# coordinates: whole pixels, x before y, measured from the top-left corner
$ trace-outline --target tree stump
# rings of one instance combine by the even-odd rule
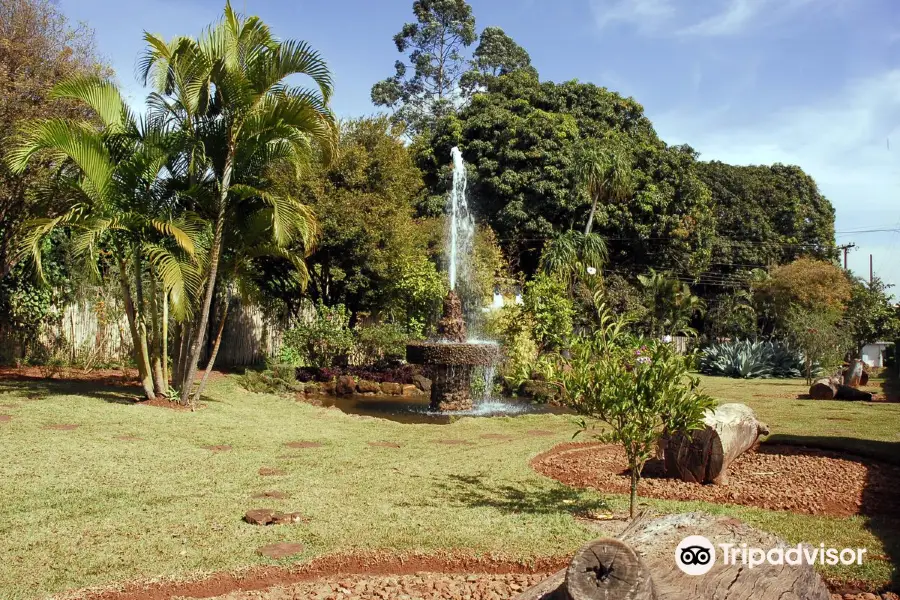
[[[743,544],[766,551],[778,547],[787,548],[786,543],[775,536],[753,528],[735,519],[701,513],[690,513],[662,517],[652,520],[637,519],[617,540],[605,539],[590,543],[579,550],[569,567],[554,574],[544,581],[520,594],[514,600],[605,600],[624,599],[665,600],[712,600],[726,597],[730,600],[754,600],[760,598],[777,598],[781,600],[829,600],[830,594],[822,579],[810,565],[771,565],[767,563],[749,568],[739,560],[725,564],[720,544],[732,544],[735,549]],[[688,575],[679,569],[675,561],[675,551],[680,541],[691,535],[703,535],[713,544],[716,554],[712,568],[705,575]],[[622,581],[613,583],[606,587],[597,584],[600,564],[614,569],[607,577],[608,581],[618,576]],[[573,576],[578,587],[571,587],[569,574],[573,569],[583,571],[582,575]],[[621,569],[617,573],[616,566],[622,557],[626,557]],[[596,551],[596,558],[589,557]]]
[[[666,471],[687,482],[727,485],[727,472],[730,465],[737,457],[756,444],[760,435],[769,435],[768,427],[757,419],[753,411],[746,404],[723,404],[704,415],[704,427],[686,434],[677,434],[669,436],[665,444],[665,461]]]
[[[843,385],[854,388],[860,387],[862,377],[864,370],[864,365],[863,360],[855,359],[849,362],[848,367],[844,373],[843,380]]]

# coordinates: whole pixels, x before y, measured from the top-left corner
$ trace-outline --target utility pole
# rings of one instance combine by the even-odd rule
[[[873,270],[873,256],[874,255],[870,254],[870,287],[872,284],[874,279]]]
[[[843,251],[843,266],[846,271],[848,267],[848,261],[847,259],[848,255],[848,251],[856,247],[856,243],[851,243],[844,245],[836,248]]]

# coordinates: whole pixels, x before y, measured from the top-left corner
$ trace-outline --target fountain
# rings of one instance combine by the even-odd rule
[[[451,152],[453,163],[453,187],[448,201],[449,217],[449,230],[447,252],[450,290],[443,303],[442,317],[437,324],[437,339],[407,345],[406,354],[408,363],[424,365],[432,377],[430,408],[436,411],[464,411],[473,409],[472,386],[473,373],[477,367],[484,367],[485,373],[492,373],[500,354],[497,343],[471,339],[468,334],[471,323],[467,324],[461,298],[457,289],[471,290],[472,272],[470,261],[472,255],[475,229],[474,222],[469,212],[466,195],[466,172],[461,153],[455,146]],[[492,382],[486,381],[487,393]]]

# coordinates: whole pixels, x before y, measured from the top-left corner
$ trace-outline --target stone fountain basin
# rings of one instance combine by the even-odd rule
[[[499,345],[492,343],[422,342],[408,344],[406,348],[406,358],[409,363],[425,365],[454,365],[487,366],[497,363],[500,353]]]

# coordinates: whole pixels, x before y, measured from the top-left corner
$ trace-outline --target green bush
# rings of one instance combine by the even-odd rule
[[[747,379],[762,378],[798,378],[804,375],[805,367],[805,354],[781,342],[765,341],[734,340],[713,345],[703,350],[700,360],[699,371],[705,374]],[[813,374],[821,372],[819,364],[813,363]]]
[[[287,365],[276,365],[272,370],[261,371],[247,371],[238,379],[239,385],[250,392],[282,395],[300,392],[304,391],[304,384],[296,380],[294,367]]]
[[[392,323],[383,323],[356,327],[354,331],[355,335],[355,352],[360,363],[364,365],[371,365],[383,360],[402,360],[405,356],[406,343],[411,339],[404,326]]]
[[[525,310],[533,321],[533,337],[542,349],[547,350],[559,349],[566,346],[573,330],[574,305],[568,295],[565,285],[551,276],[541,273],[526,284],[523,298]]]
[[[304,366],[321,368],[347,364],[349,356],[354,347],[354,335],[349,325],[350,315],[343,304],[329,308],[319,301],[313,318],[297,325],[285,332],[278,358],[280,363],[295,366]]]

